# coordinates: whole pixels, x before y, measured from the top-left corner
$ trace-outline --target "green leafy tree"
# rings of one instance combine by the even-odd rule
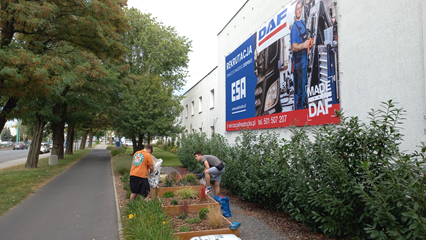
[[[78,80],[62,73],[64,67],[69,66],[68,52],[79,51],[93,54],[100,59],[114,58],[118,60],[122,55],[124,47],[120,40],[120,35],[128,29],[127,19],[121,10],[126,1],[114,0],[85,1],[81,0],[28,0],[26,1],[0,1],[0,12],[1,16],[0,25],[1,32],[0,45],[0,102],[2,109],[0,113],[0,126],[3,127],[7,119],[11,118],[12,111],[18,106],[19,100],[24,97],[31,100],[46,97],[53,87],[59,87],[60,92],[67,86],[78,84]],[[60,54],[52,54],[65,44],[72,49]],[[63,113],[63,107],[56,107],[54,113]],[[78,71],[85,71],[83,67]],[[65,82],[65,86],[59,85]]]
[[[182,110],[180,104],[181,97],[174,95],[174,91],[179,89],[184,85],[187,74],[188,53],[192,43],[185,37],[179,36],[174,28],[165,26],[149,14],[144,14],[135,8],[125,9],[131,28],[124,36],[124,43],[127,47],[126,60],[129,65],[129,75],[123,79],[128,89],[123,90],[119,109],[116,113],[117,117],[115,123],[116,129],[128,138],[132,138],[134,151],[141,149],[144,138],[150,140],[151,136],[156,133],[164,135],[171,134],[181,131],[175,119]]]

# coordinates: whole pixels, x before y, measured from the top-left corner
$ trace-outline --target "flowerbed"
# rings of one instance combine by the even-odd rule
[[[209,235],[224,234],[233,234],[239,237],[239,230],[233,230],[229,229],[230,221],[223,217],[222,216],[222,221],[220,227],[215,229],[211,227],[206,219],[198,223],[187,223],[187,219],[180,219],[179,220],[178,216],[175,216],[170,219],[170,222],[174,232],[174,236],[179,238],[181,240],[188,240],[192,238],[192,237]],[[199,214],[189,214],[188,219],[192,219],[196,218]],[[185,232],[180,231],[186,226],[189,231]]]

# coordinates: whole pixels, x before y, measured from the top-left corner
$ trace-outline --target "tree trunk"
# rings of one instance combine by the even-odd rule
[[[52,125],[52,140],[53,142],[51,155],[57,155],[58,157],[58,159],[64,159],[64,128],[65,122],[63,121],[59,122],[50,124]],[[67,145],[70,144],[72,145],[72,143],[67,143]]]
[[[88,131],[86,131],[83,135],[81,139],[80,150],[85,150],[87,135],[88,135]]]
[[[132,138],[133,152],[134,155],[138,150],[136,149],[138,149],[137,144],[136,138],[134,135]]]
[[[25,166],[25,168],[37,168],[39,158],[39,154],[43,135],[43,131],[46,124],[46,123],[41,116],[37,115],[37,120],[34,126],[34,131],[33,140],[31,143]]]
[[[139,152],[141,150],[144,149],[143,141],[144,137],[144,134],[140,134],[139,137],[138,142],[138,146],[137,148]]]
[[[0,125],[2,131],[4,127],[4,126],[8,119],[8,114],[17,106],[18,98],[14,97],[10,97],[12,98],[9,98],[6,104],[2,110],[1,109],[0,116]]]
[[[148,146],[150,144],[151,140],[151,133],[148,133],[148,139],[147,137]]]
[[[93,130],[91,129],[89,133],[89,143],[88,147],[91,148],[92,147],[93,135]]]
[[[73,155],[73,150],[74,136],[74,132],[75,124],[68,124],[67,139],[67,144],[66,146],[65,155]]]

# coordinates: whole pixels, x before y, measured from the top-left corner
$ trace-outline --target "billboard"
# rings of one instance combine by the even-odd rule
[[[309,125],[336,124],[340,122],[335,116],[335,110],[340,110],[338,63],[337,25],[333,0],[305,0],[300,2],[294,1],[282,8],[241,45],[226,57],[226,131],[234,131],[243,128],[257,129]]]

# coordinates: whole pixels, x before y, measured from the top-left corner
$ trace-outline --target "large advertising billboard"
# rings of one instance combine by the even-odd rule
[[[340,122],[335,115],[335,111],[340,109],[338,62],[337,26],[335,9],[333,0],[304,0],[302,1],[294,1],[282,8],[241,45],[226,57],[226,131],[234,131],[243,128],[257,129],[309,125],[336,124]]]

